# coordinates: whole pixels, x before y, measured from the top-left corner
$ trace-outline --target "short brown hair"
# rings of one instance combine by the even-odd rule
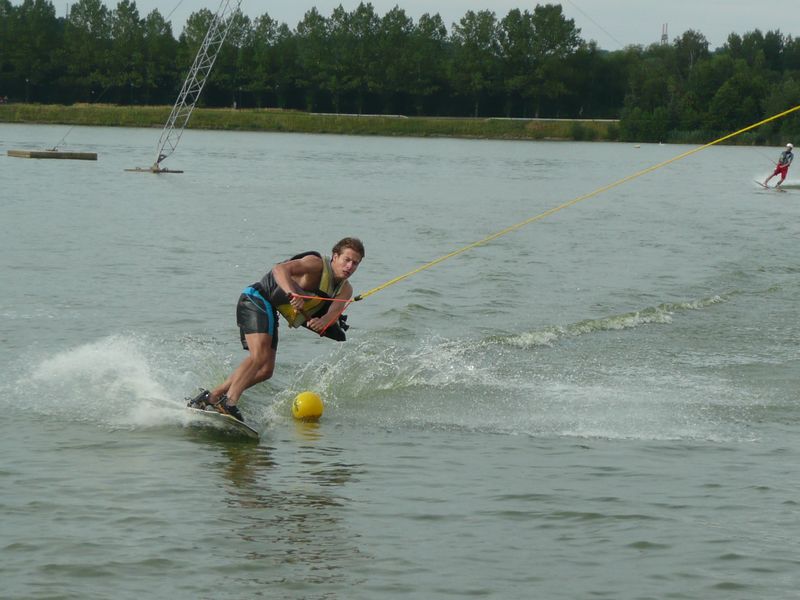
[[[336,244],[332,249],[332,254],[341,254],[343,250],[348,248],[358,253],[362,259],[365,257],[365,253],[364,246],[360,239],[353,237],[345,237]]]

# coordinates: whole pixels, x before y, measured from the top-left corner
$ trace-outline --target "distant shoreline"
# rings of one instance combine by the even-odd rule
[[[204,130],[313,133],[324,134],[411,137],[442,137],[509,140],[609,141],[617,141],[619,134],[619,120],[530,119],[427,117],[410,117],[399,115],[354,115],[311,113],[274,109],[218,109],[196,108],[192,114],[187,128]],[[123,106],[99,104],[52,105],[0,103],[0,123],[15,123],[162,128],[170,115],[171,106]]]

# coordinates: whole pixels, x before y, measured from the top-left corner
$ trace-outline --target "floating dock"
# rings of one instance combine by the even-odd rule
[[[77,160],[97,160],[97,153],[89,152],[68,152],[53,150],[45,150],[41,151],[29,150],[8,150],[7,155],[11,157],[39,159],[54,159]]]

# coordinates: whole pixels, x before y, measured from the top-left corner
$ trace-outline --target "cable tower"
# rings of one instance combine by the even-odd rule
[[[194,60],[194,61],[160,136],[155,162],[147,171],[155,173],[179,173],[183,171],[174,171],[161,167],[161,163],[175,151],[182,135],[234,20],[231,16],[239,10],[242,0],[221,0],[220,4]],[[139,171],[144,169],[133,169]]]

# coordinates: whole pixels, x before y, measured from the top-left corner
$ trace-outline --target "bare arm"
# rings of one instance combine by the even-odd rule
[[[275,265],[272,270],[276,283],[286,292],[289,297],[291,305],[297,310],[302,310],[304,302],[302,298],[298,298],[294,294],[305,294],[307,289],[315,289],[319,284],[323,268],[322,259],[313,255],[309,255],[302,258],[281,263]]]

